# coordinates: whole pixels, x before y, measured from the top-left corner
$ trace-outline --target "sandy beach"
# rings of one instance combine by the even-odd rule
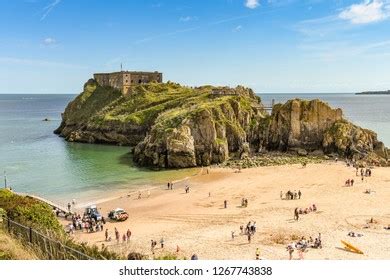
[[[147,198],[147,190],[142,191],[142,198],[138,199],[138,193],[114,195],[107,189],[107,197],[115,197],[97,205],[104,217],[110,210],[118,207],[126,209],[130,216],[126,222],[116,222],[108,221],[105,225],[114,241],[105,242],[104,232],[87,233],[78,231],[74,234],[75,239],[100,246],[104,243],[112,250],[122,253],[134,251],[143,253],[152,258],[150,243],[152,239],[157,241],[156,256],[169,253],[178,254],[180,258],[190,258],[195,252],[200,259],[255,259],[256,248],[260,249],[261,259],[288,259],[286,245],[303,236],[316,238],[321,232],[323,249],[309,248],[304,254],[304,259],[390,259],[390,230],[383,229],[390,224],[390,168],[375,168],[371,177],[365,177],[363,183],[353,167],[347,167],[345,163],[326,162],[319,164],[310,164],[306,167],[291,165],[245,169],[238,173],[228,168],[211,168],[209,174],[204,170],[200,174],[174,184],[173,190],[168,190],[166,185],[150,190],[151,196]],[[257,230],[249,244],[246,235],[240,235],[240,225],[246,226],[249,221],[256,221]],[[129,228],[132,233],[131,242],[116,244],[114,233],[115,226],[123,235]],[[307,208],[314,203],[319,210],[301,216],[298,221],[294,221],[294,208]],[[280,199],[280,192],[285,193],[289,190],[302,192],[302,199],[290,200]],[[363,255],[353,253],[346,250],[339,240],[344,240],[364,251]],[[354,187],[344,187],[346,179],[355,179]],[[362,237],[351,237],[346,234],[351,231],[362,234]],[[248,199],[248,207],[241,207],[242,198]],[[159,241],[163,237],[165,241],[164,249],[160,249]],[[190,186],[190,193],[185,193],[185,185]],[[76,204],[76,210],[82,214],[82,208]],[[371,195],[364,193],[366,189],[372,189]],[[299,259],[296,250],[293,255],[294,259]],[[227,200],[227,209],[224,208],[224,200]],[[372,217],[375,223],[367,223]],[[231,237],[233,230],[236,238]],[[180,253],[176,253],[178,245]]]

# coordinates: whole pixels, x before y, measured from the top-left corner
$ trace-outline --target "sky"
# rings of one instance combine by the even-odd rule
[[[233,86],[242,85],[252,88],[259,93],[338,93],[390,89],[390,0],[186,0],[0,0],[0,93],[80,93],[84,83],[96,72],[120,71],[121,62],[125,70],[152,71],[162,71],[164,79],[191,86],[208,84]]]

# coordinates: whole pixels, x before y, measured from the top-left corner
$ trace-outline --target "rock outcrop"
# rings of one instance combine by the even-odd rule
[[[388,153],[383,143],[379,142],[374,132],[358,127],[344,120],[341,109],[333,109],[327,104],[319,100],[306,101],[297,99],[275,105],[271,116],[264,110],[260,99],[250,89],[242,87],[233,88],[205,86],[196,88],[184,87],[174,83],[161,84],[153,83],[133,87],[128,95],[123,95],[114,89],[100,86],[93,80],[89,80],[84,87],[84,91],[68,105],[63,115],[63,120],[59,128],[55,131],[69,141],[126,145],[134,147],[134,160],[138,165],[171,168],[180,168],[209,165],[223,162],[230,158],[246,159],[255,153],[270,151],[292,151],[301,156],[328,153],[335,153],[358,160],[367,160],[377,163],[386,164]]]
[[[325,103],[319,100],[306,101],[297,99],[288,101],[284,104],[279,104],[274,107],[271,117],[271,123],[269,131],[268,147],[279,150],[286,150],[290,149],[299,151],[299,149],[304,149],[315,150],[321,148],[324,133],[336,122],[343,118],[341,109],[332,109]]]

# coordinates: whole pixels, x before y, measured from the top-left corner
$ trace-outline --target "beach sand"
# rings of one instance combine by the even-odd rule
[[[309,249],[304,255],[304,259],[390,259],[390,231],[383,228],[390,223],[390,168],[374,168],[372,177],[367,177],[363,183],[360,176],[356,176],[354,167],[347,167],[345,163],[326,162],[319,164],[310,164],[306,167],[295,165],[264,167],[245,169],[238,173],[228,168],[211,168],[209,174],[204,170],[198,175],[174,184],[174,190],[168,190],[166,185],[150,190],[151,196],[147,199],[147,190],[142,190],[142,198],[138,199],[137,191],[129,196],[122,194],[99,204],[98,208],[105,217],[110,210],[118,207],[126,209],[130,216],[126,222],[116,222],[108,221],[105,225],[114,240],[114,226],[118,229],[121,235],[129,228],[132,233],[131,241],[127,243],[105,242],[104,232],[88,233],[75,232],[75,239],[99,246],[103,243],[111,249],[123,254],[133,251],[143,253],[152,258],[150,244],[152,239],[157,241],[156,256],[169,253],[176,254],[177,246],[180,248],[179,257],[189,259],[195,252],[200,259],[255,259],[256,248],[260,249],[262,259],[289,259],[285,245],[302,236],[316,238],[321,232],[323,249]],[[256,221],[257,230],[249,245],[246,235],[240,235],[240,225],[246,226],[249,221]],[[316,204],[318,211],[300,216],[299,222],[294,220],[294,208],[308,208],[311,204]],[[302,198],[295,200],[280,200],[280,191],[286,192],[302,190]],[[345,240],[362,250],[364,255],[356,254],[346,250],[339,240]],[[355,179],[355,187],[345,187],[344,182],[348,179]],[[350,237],[346,235],[351,231],[363,234],[363,237]],[[241,208],[241,198],[248,198],[248,207]],[[368,228],[364,228],[371,216],[376,221]],[[159,242],[162,236],[165,241],[164,249],[160,249]],[[187,195],[184,190],[186,185],[190,185],[190,191]],[[223,201],[228,200],[228,206],[224,210]],[[373,190],[371,194],[363,193],[367,189]],[[236,237],[232,241],[231,234],[234,230]],[[298,259],[298,254],[295,250],[293,259]],[[111,191],[107,190],[108,198]]]

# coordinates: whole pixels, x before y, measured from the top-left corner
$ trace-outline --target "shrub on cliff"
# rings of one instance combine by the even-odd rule
[[[9,218],[27,226],[30,226],[36,229],[44,232],[49,231],[60,235],[64,234],[63,228],[56,218],[51,207],[50,206],[35,199],[28,197],[20,196],[15,194],[10,191],[5,189],[0,189],[0,208],[4,209],[4,210]]]

